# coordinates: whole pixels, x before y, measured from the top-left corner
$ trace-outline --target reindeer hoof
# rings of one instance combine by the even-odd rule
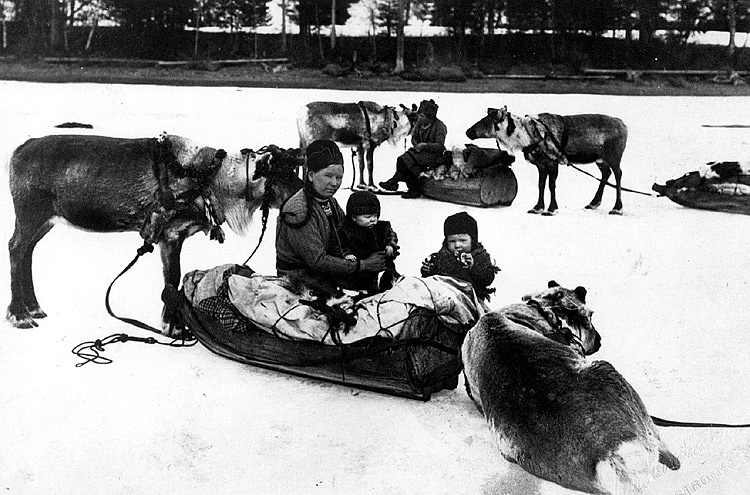
[[[174,322],[162,321],[162,334],[168,337],[173,338],[180,338],[190,334],[190,332],[182,325]]]
[[[33,310],[29,310],[29,314],[31,318],[36,319],[40,319],[45,318],[48,316],[47,315],[42,309],[38,308]]]
[[[543,216],[553,216],[557,215],[557,210],[546,210],[548,211],[544,211],[540,214]]]
[[[20,316],[8,314],[6,317],[6,319],[13,327],[21,329],[28,329],[38,327],[38,325],[30,315]]]
[[[357,184],[354,188],[354,190],[361,191],[363,191],[368,190],[367,186],[363,183],[359,184]]]
[[[611,215],[615,215],[622,216],[623,214],[622,210],[620,209],[613,209],[608,213]]]
[[[379,188],[373,184],[371,184],[367,186],[366,190],[371,192],[375,193],[379,192]]]
[[[587,210],[593,210],[597,209],[600,205],[600,203],[595,204],[593,203],[586,205],[585,208]]]
[[[532,214],[539,214],[543,213],[544,210],[543,210],[539,208],[533,208],[529,210],[528,209],[527,213]]]

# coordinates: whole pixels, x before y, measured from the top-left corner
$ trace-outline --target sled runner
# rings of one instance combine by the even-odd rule
[[[462,151],[454,150],[452,167],[444,172],[438,169],[427,176],[420,177],[420,186],[425,196],[437,200],[473,206],[489,207],[496,206],[510,206],[516,196],[518,188],[517,180],[510,166],[514,157],[498,149],[484,148],[470,145]]]
[[[281,331],[269,331],[243,316],[227,295],[227,274],[216,295],[209,297],[196,304],[191,303],[191,288],[184,285],[179,291],[172,286],[164,292],[166,305],[174,307],[183,325],[207,348],[217,354],[242,363],[291,374],[397,396],[426,401],[437,391],[456,388],[461,367],[460,350],[467,327],[448,324],[433,311],[418,307],[407,315],[397,337],[390,338],[387,332],[347,343],[345,335],[331,325],[328,345],[315,340],[291,339]],[[228,276],[252,271],[243,266],[235,265],[227,270]],[[266,304],[252,300],[251,305]]]
[[[750,215],[750,167],[736,162],[711,162],[703,170],[690,172],[679,178],[667,181],[665,185],[654,184],[651,188],[661,196],[666,196],[674,202],[687,207],[709,210]]]

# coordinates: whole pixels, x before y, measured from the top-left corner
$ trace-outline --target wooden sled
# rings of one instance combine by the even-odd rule
[[[446,389],[452,390],[457,387],[459,374],[462,368],[460,351],[466,331],[451,328],[440,321],[434,313],[424,309],[414,311],[401,332],[405,338],[394,340],[379,337],[364,339],[352,344],[335,346],[325,345],[312,341],[292,341],[281,338],[255,327],[248,320],[243,331],[236,331],[191,304],[182,291],[169,285],[163,296],[165,303],[176,310],[183,325],[207,348],[217,354],[238,362],[295,375],[396,396],[427,401],[433,393]]]
[[[420,184],[423,194],[427,197],[438,200],[473,206],[489,207],[496,206],[510,206],[517,195],[518,183],[510,165],[514,160],[513,156],[499,149],[481,148],[474,145],[468,145],[463,151],[463,164],[465,171],[469,171],[469,177],[453,179],[450,175],[450,168],[446,173],[444,178],[437,180],[433,177],[420,177]]]
[[[453,179],[448,176],[441,180],[436,180],[432,177],[420,177],[420,184],[423,194],[427,197],[433,199],[472,206],[488,207],[499,206],[510,206],[517,195],[518,185],[515,175],[510,167],[505,165],[496,165],[482,171],[474,177]]]
[[[707,210],[750,215],[750,175],[742,174],[707,179],[696,171],[686,174],[678,179],[668,180],[665,185],[654,184],[651,188],[661,196],[665,196],[676,203],[687,207]]]

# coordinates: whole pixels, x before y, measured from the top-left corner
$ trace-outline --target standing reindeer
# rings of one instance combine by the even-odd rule
[[[302,164],[295,154],[270,146],[263,152],[244,151],[233,153],[198,145],[182,137],[163,135],[158,138],[127,139],[85,135],[54,135],[29,140],[17,148],[11,156],[9,182],[16,216],[15,229],[9,242],[11,299],[6,318],[14,327],[27,328],[38,326],[35,320],[46,316],[36,298],[32,276],[32,257],[34,248],[60,218],[75,227],[95,232],[139,231],[145,240],[160,246],[165,284],[177,287],[180,282],[180,253],[184,239],[197,232],[211,232],[212,238],[224,239],[219,226],[225,219],[232,230],[242,234],[257,209],[278,206],[302,186],[295,170]],[[171,316],[165,307],[163,330],[168,335],[171,331]]]
[[[297,123],[300,142],[300,147],[303,152],[311,142],[320,139],[328,139],[336,142],[342,147],[352,147],[356,149],[359,165],[359,180],[356,187],[352,178],[352,188],[377,191],[373,177],[373,157],[375,148],[386,141],[394,145],[401,139],[408,137],[413,131],[413,125],[416,118],[416,107],[408,108],[402,104],[400,110],[393,107],[383,106],[371,101],[361,101],[357,103],[344,103],[319,101],[306,104],[299,111]],[[364,178],[365,165],[369,175],[367,185]]]
[[[528,161],[537,167],[539,175],[538,187],[539,191],[538,202],[528,213],[548,215],[556,214],[558,207],[556,199],[556,181],[560,164],[576,163],[583,164],[596,162],[602,175],[596,194],[585,209],[595,209],[600,206],[609,175],[614,172],[616,183],[616,202],[609,214],[622,215],[621,186],[621,159],[627,143],[627,127],[619,118],[598,114],[561,115],[542,113],[537,116],[526,116],[522,118],[510,113],[505,106],[501,109],[489,108],[486,116],[477,122],[465,132],[470,139],[485,138],[495,138],[499,146],[512,152],[520,150]],[[544,191],[549,178],[550,200],[548,209],[544,211]]]

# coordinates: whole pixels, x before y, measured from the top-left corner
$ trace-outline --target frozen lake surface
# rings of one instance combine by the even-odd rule
[[[198,346],[180,349],[131,343],[111,345],[104,354],[115,363],[75,368],[74,345],[115,333],[144,334],[107,316],[103,303],[106,287],[135,254],[142,241],[136,233],[96,235],[58,225],[37,247],[34,264],[37,295],[48,317],[34,330],[18,330],[3,322],[0,332],[0,491],[13,494],[206,494],[289,493],[466,494],[562,494],[571,492],[535,478],[500,458],[484,421],[466,395],[462,378],[458,390],[440,392],[425,404],[289,376],[235,363]],[[561,169],[558,185],[559,215],[549,218],[525,213],[536,201],[536,169],[518,156],[514,166],[520,193],[511,207],[483,209],[433,201],[381,196],[383,218],[391,221],[401,240],[400,272],[417,275],[422,258],[440,247],[444,217],[465,209],[479,221],[479,237],[502,270],[496,279],[492,308],[520,301],[521,295],[541,289],[552,279],[568,287],[585,286],[603,348],[593,358],[609,360],[638,391],[652,415],[681,421],[750,422],[750,370],[747,302],[750,296],[750,217],[682,208],[669,200],[624,193],[624,217],[611,217],[615,191],[608,187],[600,211],[584,211],[596,188],[596,182],[570,168]],[[642,97],[558,95],[414,93],[178,87],[0,82],[0,160],[5,162],[14,148],[30,137],[62,132],[52,126],[70,121],[93,124],[94,130],[80,132],[125,137],[150,137],[166,130],[227,151],[267,146],[297,147],[296,112],[303,103],[318,100],[354,102],[367,99],[390,105],[418,103],[424,97],[434,97],[449,131],[448,145],[465,145],[464,131],[491,108],[506,105],[514,113],[604,113],[622,118],[629,127],[629,140],[622,164],[624,186],[643,191],[714,160],[748,160],[750,131],[703,125],[750,124],[750,98]],[[683,463],[680,472],[656,473],[645,494],[740,494],[750,485],[750,434],[744,430],[665,428],[661,434]],[[158,324],[162,268],[157,254],[144,257],[115,287],[111,298],[116,313]],[[231,234],[222,246],[198,234],[186,243],[181,261],[184,271],[246,260],[261,231],[259,221],[245,239]],[[15,223],[5,169],[0,176],[0,238],[9,239]],[[383,146],[375,152],[377,182],[389,178],[402,147]],[[250,264],[260,273],[274,273],[273,238],[270,234]],[[2,304],[10,302],[7,274],[0,285]],[[0,273],[9,274],[7,254],[0,255]],[[350,191],[342,189],[336,196],[343,205]]]

